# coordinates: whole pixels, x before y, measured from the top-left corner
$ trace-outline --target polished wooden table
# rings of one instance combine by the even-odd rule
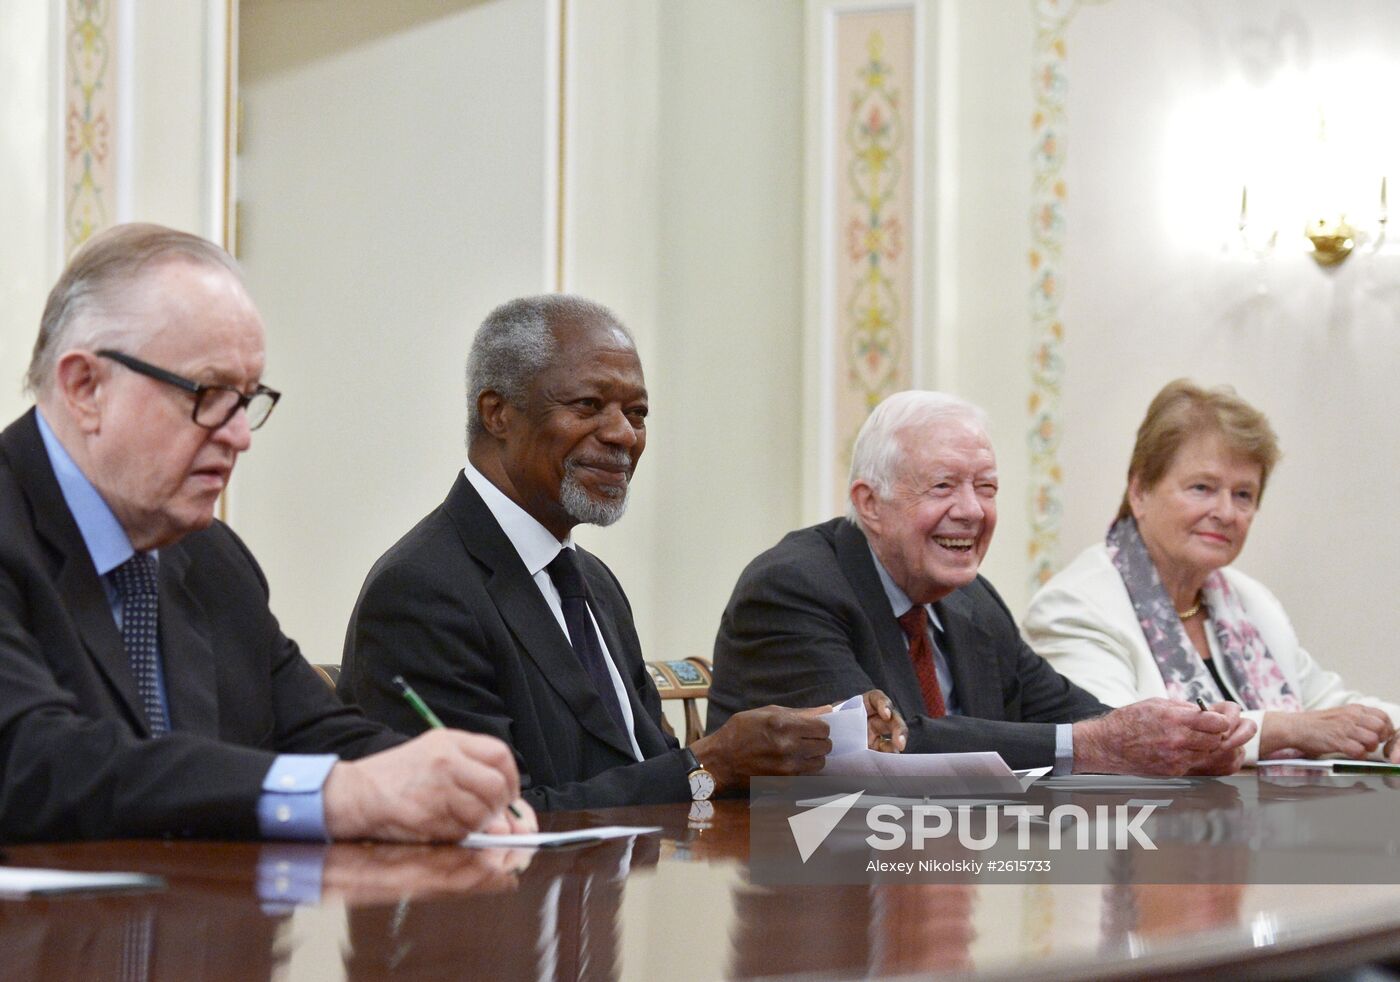
[[[328,846],[166,841],[129,841],[6,847],[9,865],[151,872],[167,879],[168,889],[151,893],[0,902],[0,979],[102,979],[607,979],[832,978],[969,973],[1023,979],[1208,976],[1275,978],[1400,957],[1400,884],[1330,886],[1137,883],[1129,876],[1106,885],[949,883],[808,887],[756,887],[748,876],[750,811],[745,801],[721,801],[707,820],[693,821],[684,805],[545,815],[545,826],[560,829],[592,824],[661,825],[662,834],[532,854],[431,847],[344,844]]]

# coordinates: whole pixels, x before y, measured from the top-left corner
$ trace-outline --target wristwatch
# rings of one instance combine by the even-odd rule
[[[692,751],[687,748],[680,748],[687,767],[689,787],[693,801],[706,801],[711,798],[716,788],[716,783],[713,775],[702,766]]]

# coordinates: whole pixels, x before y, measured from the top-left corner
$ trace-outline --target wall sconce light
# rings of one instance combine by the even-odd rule
[[[1382,176],[1380,183],[1379,205],[1373,221],[1374,232],[1361,231],[1350,223],[1346,214],[1342,213],[1332,218],[1317,217],[1307,221],[1303,231],[1309,245],[1309,253],[1320,268],[1329,269],[1339,266],[1360,246],[1367,246],[1364,251],[1371,254],[1379,251],[1385,243],[1388,219],[1387,178]],[[1253,227],[1248,211],[1248,187],[1244,186],[1241,193],[1238,232],[1242,243],[1247,250],[1261,257],[1272,252],[1277,242],[1278,228],[1263,231]]]
[[[1305,234],[1312,246],[1311,256],[1319,266],[1327,268],[1338,266],[1351,254],[1355,246],[1356,232],[1343,215],[1334,221],[1319,218],[1314,220],[1306,227]]]

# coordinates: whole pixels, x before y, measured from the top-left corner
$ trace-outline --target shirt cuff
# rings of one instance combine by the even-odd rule
[[[335,755],[282,754],[277,757],[264,779],[257,807],[259,830],[263,838],[328,841],[324,811],[323,786],[332,768],[340,759]]]
[[[1054,764],[1052,770],[1052,775],[1067,775],[1073,772],[1074,757],[1072,732],[1073,724],[1068,723],[1056,724],[1056,743]]]

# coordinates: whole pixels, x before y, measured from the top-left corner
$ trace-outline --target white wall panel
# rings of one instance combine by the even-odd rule
[[[1275,256],[1264,265],[1222,253],[1238,211],[1238,185],[1182,187],[1180,169],[1196,158],[1204,175],[1242,173],[1227,144],[1208,140],[1204,116],[1234,83],[1263,88],[1290,73],[1319,78],[1330,68],[1377,56],[1393,65],[1400,57],[1400,7],[1354,0],[1323,4],[1114,1],[1081,8],[1068,32],[1069,138],[1065,319],[1063,558],[1101,537],[1118,504],[1136,425],[1160,385],[1183,374],[1209,384],[1229,383],[1271,418],[1285,451],[1238,565],[1270,586],[1284,603],[1306,648],[1354,685],[1396,699],[1400,684],[1391,653],[1400,623],[1393,597],[1400,574],[1400,523],[1395,522],[1396,446],[1400,441],[1400,328],[1399,257],[1354,256],[1336,272],[1324,272],[1303,254],[1300,228],[1283,227]],[[1390,98],[1357,84],[1349,98],[1362,106]],[[1310,128],[1312,107],[1302,100],[1292,110]],[[1290,171],[1296,161],[1275,158],[1267,170]]]
[[[338,662],[350,610],[371,563],[445,495],[465,460],[464,362],[471,335],[486,313],[501,300],[546,289],[546,133],[548,5],[542,0],[244,2],[242,6],[240,77],[245,108],[240,178],[242,262],[269,329],[267,382],[286,392],[277,412],[240,465],[231,520],[269,571],[275,609],[312,660]]]

